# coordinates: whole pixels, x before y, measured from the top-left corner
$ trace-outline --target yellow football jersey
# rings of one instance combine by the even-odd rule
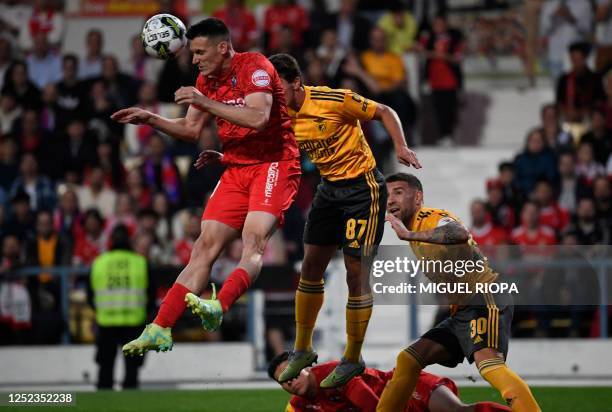
[[[319,170],[322,177],[331,181],[345,180],[355,178],[373,170],[376,166],[375,160],[361,128],[359,120],[371,120],[376,111],[377,104],[347,89],[333,89],[326,87],[317,87],[305,86],[305,100],[299,111],[289,110],[296,139],[300,149],[304,150]]]
[[[417,259],[422,259],[428,261],[452,262],[463,261],[482,261],[483,270],[466,271],[460,278],[454,272],[450,274],[438,271],[426,272],[425,275],[433,282],[463,282],[469,284],[469,289],[474,292],[476,283],[491,283],[497,278],[497,274],[491,270],[488,263],[470,234],[467,243],[454,245],[443,245],[414,241],[409,243]],[[434,229],[452,221],[462,224],[460,220],[451,212],[441,209],[423,207],[415,213],[408,229],[412,231],[426,231]],[[469,300],[469,296],[458,296],[451,297],[451,301],[462,304]]]

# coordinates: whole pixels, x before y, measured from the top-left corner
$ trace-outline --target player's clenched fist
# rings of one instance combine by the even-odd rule
[[[206,109],[206,104],[208,103],[209,99],[202,94],[197,88],[193,87],[180,87],[175,93],[175,103],[180,104],[185,104],[196,105]]]
[[[134,124],[146,124],[154,115],[150,112],[141,108],[135,107],[131,107],[129,108],[123,109],[116,112],[111,115],[111,119],[120,123],[125,124],[129,123]]]
[[[221,163],[223,159],[223,154],[217,151],[213,150],[203,150],[194,164],[194,167],[198,170],[202,169],[205,165],[212,164]]]

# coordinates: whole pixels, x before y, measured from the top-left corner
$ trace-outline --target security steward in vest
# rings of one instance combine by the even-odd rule
[[[119,346],[137,337],[146,323],[149,282],[147,263],[144,257],[132,251],[128,229],[123,225],[117,225],[111,235],[111,249],[96,258],[92,266],[90,284],[90,303],[94,305],[98,330],[96,344],[97,349],[96,358],[99,368],[97,387],[101,389],[112,389],[115,357]],[[138,387],[138,371],[144,362],[144,357],[125,357],[125,376],[122,385],[124,389],[133,389]]]

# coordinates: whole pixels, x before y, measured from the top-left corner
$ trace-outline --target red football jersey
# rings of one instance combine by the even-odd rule
[[[511,235],[511,239],[514,244],[526,246],[551,245],[556,244],[556,237],[554,231],[549,227],[540,225],[536,233],[530,233],[524,226],[520,226],[514,229]]]
[[[539,220],[541,225],[548,226],[559,232],[566,228],[569,223],[570,219],[568,211],[557,203],[553,203],[555,204],[545,207],[541,208],[540,213],[540,218]]]
[[[286,160],[298,157],[299,153],[291,125],[291,121],[286,108],[283,89],[279,76],[271,63],[262,54],[249,52],[235,54],[232,59],[230,68],[221,77],[215,77],[199,75],[196,84],[198,90],[211,99],[222,103],[241,107],[245,106],[245,98],[250,94],[258,92],[270,93],[273,97],[273,101],[269,121],[265,129],[261,131],[236,125],[216,116],[216,121],[219,137],[223,145],[224,163],[229,164],[253,164]]]
[[[309,399],[293,395],[289,403],[295,412],[321,411],[326,412],[374,412],[379,399],[387,383],[392,377],[393,371],[386,372],[371,368],[367,368],[363,374],[353,379],[343,387],[331,389],[318,389],[315,399]],[[439,386],[445,385],[457,395],[457,388],[452,380],[427,373],[422,371],[420,377],[412,397],[403,412],[428,412],[427,407],[431,393]],[[329,362],[312,367],[311,371],[316,377],[317,387],[324,378],[337,366],[338,362]]]
[[[488,246],[506,244],[507,242],[507,235],[505,230],[489,222],[483,226],[479,228],[473,227],[470,230],[473,239],[478,245],[483,246]]]

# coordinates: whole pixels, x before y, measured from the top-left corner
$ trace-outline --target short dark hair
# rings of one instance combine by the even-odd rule
[[[536,202],[532,200],[528,200],[524,202],[521,208],[521,213],[528,205],[532,205],[533,206],[539,211],[540,209],[540,205]]]
[[[293,82],[297,78],[302,78],[302,74],[299,65],[297,61],[292,55],[286,54],[280,53],[282,54],[276,54],[268,58],[275,68],[278,73],[280,77],[288,82]]]
[[[114,250],[120,249],[123,250],[131,250],[130,234],[128,229],[124,224],[119,224],[112,230],[111,237],[111,249]]]
[[[568,48],[569,52],[571,53],[575,52],[579,52],[583,54],[584,57],[588,57],[590,53],[592,47],[590,43],[585,41],[579,41],[571,44]]]
[[[386,183],[399,182],[406,182],[410,187],[419,191],[423,192],[423,188],[422,184],[418,178],[412,174],[400,172],[387,176],[385,180]]]
[[[203,20],[189,27],[186,33],[186,36],[190,41],[197,37],[213,37],[221,40],[230,41],[230,33],[228,28],[222,20],[212,17]]]
[[[98,209],[94,208],[89,208],[84,214],[82,220],[83,224],[87,219],[91,218],[95,219],[101,225],[103,225],[104,221],[104,219]]]
[[[514,163],[509,161],[504,161],[500,163],[498,167],[498,172],[500,173],[508,169],[513,171],[515,170]]]
[[[78,62],[79,64],[78,58],[75,54],[69,53],[70,54],[65,54],[62,58],[62,63],[64,64],[69,61],[70,61],[76,66],[74,67],[78,67]]]
[[[288,360],[289,356],[289,352],[285,351],[278,355],[273,358],[269,363],[267,373],[268,371],[268,376],[272,379],[276,381],[274,374],[279,365],[284,362]]]

